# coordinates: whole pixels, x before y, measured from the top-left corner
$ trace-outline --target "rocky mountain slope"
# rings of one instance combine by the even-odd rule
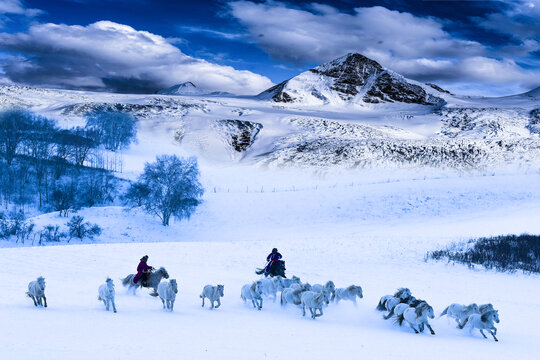
[[[440,106],[445,102],[442,96],[446,91],[436,86],[417,83],[383,67],[377,62],[357,53],[351,53],[344,56],[304,72],[293,78],[285,81],[259,94],[257,98],[282,102],[313,104],[369,103],[379,103],[396,102]]]

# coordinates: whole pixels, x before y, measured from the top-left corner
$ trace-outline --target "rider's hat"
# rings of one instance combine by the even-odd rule
[[[273,253],[278,252],[278,249],[277,248],[273,248],[272,251]]]
[[[148,255],[145,255],[139,260],[144,261],[145,261],[149,258]]]

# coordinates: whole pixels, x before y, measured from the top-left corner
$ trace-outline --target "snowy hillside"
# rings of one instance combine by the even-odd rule
[[[191,82],[184,82],[159,91],[158,94],[165,95],[202,95],[204,92],[198,88],[197,89],[196,85]]]
[[[331,105],[310,105],[295,103],[276,103],[253,98],[212,95],[207,96],[127,95],[3,86],[0,90],[0,108],[23,107],[57,120],[64,127],[84,125],[84,117],[96,110],[119,111],[130,113],[138,119],[139,135],[138,143],[124,153],[125,171],[139,171],[143,163],[162,153],[173,153],[198,156],[204,162],[211,164],[233,164],[239,161],[247,165],[256,164],[273,167],[313,167],[317,169],[344,168],[414,167],[419,166],[486,170],[508,165],[538,169],[540,160],[539,100],[524,95],[500,98],[480,98],[458,97],[444,94],[446,105],[437,107],[396,102]]]

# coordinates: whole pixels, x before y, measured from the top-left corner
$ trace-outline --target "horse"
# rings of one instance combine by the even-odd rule
[[[281,281],[283,288],[287,288],[296,283],[297,284],[301,284],[301,282],[300,278],[294,275],[293,275],[291,279],[286,278],[279,276],[278,276],[281,280]]]
[[[436,335],[431,326],[428,322],[428,318],[434,319],[434,315],[433,308],[424,301],[415,308],[409,306],[409,307],[404,310],[402,314],[395,317],[397,323],[401,326],[405,320],[409,325],[416,333],[423,332],[425,324],[428,327],[432,335]]]
[[[376,309],[380,311],[388,311],[388,313],[385,317],[386,319],[393,315],[392,311],[395,306],[400,303],[405,303],[413,299],[411,292],[408,288],[399,288],[397,292],[393,295],[386,295],[381,298],[378,304]]]
[[[275,303],[277,296],[277,292],[280,286],[280,282],[279,281],[280,277],[274,277],[272,278],[263,278],[259,280],[259,286],[261,290],[263,295],[267,297],[272,298]]]
[[[474,328],[478,328],[480,332],[484,338],[487,338],[483,331],[485,328],[489,331],[495,341],[499,341],[496,337],[497,330],[495,326],[494,327],[494,322],[498,323],[500,322],[497,310],[490,310],[482,314],[473,314],[468,317],[460,327],[462,330],[469,323],[469,333],[471,333]]]
[[[145,287],[154,289],[154,292],[149,295],[153,296],[158,296],[157,288],[163,278],[168,280],[169,275],[164,267],[160,267],[159,269],[151,273],[148,278]],[[121,280],[124,287],[128,285],[128,293],[131,289],[134,295],[137,287],[142,287],[142,282],[140,279],[137,283],[133,283],[133,279],[135,276],[135,274],[130,274]]]
[[[471,314],[479,314],[480,312],[478,305],[474,303],[467,306],[455,303],[450,305],[441,313],[440,317],[447,315],[447,316],[455,319],[459,328],[462,324]]]
[[[285,273],[286,268],[285,267],[285,261],[281,260],[277,260],[272,264],[271,265],[268,273],[265,272],[266,267],[262,268],[257,268],[255,272],[258,275],[262,275],[274,277],[275,276],[280,276],[284,278],[286,278]]]
[[[301,303],[303,311],[303,317],[306,313],[306,307],[310,309],[312,319],[323,315],[322,307],[326,304],[329,304],[328,296],[326,292],[322,292],[318,293],[313,291],[304,291],[301,296]],[[320,314],[317,314],[317,310],[319,310]]]
[[[47,303],[46,298],[44,293],[45,287],[45,279],[41,276],[36,279],[38,280],[33,281],[28,284],[28,292],[25,294],[33,300],[35,306],[42,306],[47,307]]]
[[[333,281],[327,281],[325,285],[315,284],[311,287],[311,290],[316,292],[320,292],[325,291],[329,294],[331,294],[330,302],[331,300],[332,302],[335,298],[335,293],[336,289],[335,285]]]
[[[305,283],[294,283],[288,288],[295,290],[308,291],[312,290],[312,286],[308,283],[307,282]]]
[[[172,312],[176,296],[178,292],[178,288],[177,284],[176,279],[170,279],[172,280],[160,282],[157,288],[157,292],[163,304],[163,308],[168,310]]]
[[[211,303],[211,309],[216,308],[217,308],[221,305],[220,298],[224,296],[224,285],[219,285],[215,286],[209,285],[205,285],[207,286],[204,286],[203,290],[200,296],[202,299],[202,307],[204,307],[205,298],[209,299]],[[214,306],[214,301],[217,301],[217,306]]]
[[[335,294],[334,298],[336,305],[341,300],[349,300],[353,302],[355,306],[357,305],[356,301],[356,297],[361,298],[359,299],[363,298],[363,292],[361,286],[353,285],[350,286],[346,288],[339,288],[335,290]]]
[[[300,305],[301,303],[301,296],[303,292],[307,291],[307,290],[288,288],[287,288],[282,291],[281,296],[281,300],[280,302],[282,306],[283,306],[289,303],[293,303],[295,305]]]
[[[260,281],[256,281],[251,284],[244,285],[241,289],[241,298],[245,303],[247,300],[251,300],[253,304],[253,307],[259,309],[257,310],[262,310],[263,301],[262,296],[262,291],[260,288]]]
[[[113,280],[109,278],[107,278],[105,283],[99,286],[98,293],[98,300],[104,303],[107,311],[109,311],[110,306],[112,303],[113,312],[116,313],[117,311],[115,305],[115,291],[114,287]]]
[[[486,304],[483,304],[479,306],[479,313],[482,314],[486,313],[486,312],[495,310],[492,304],[490,303]]]

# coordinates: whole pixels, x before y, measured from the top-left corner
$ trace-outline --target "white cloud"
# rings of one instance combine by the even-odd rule
[[[0,14],[8,14],[23,15],[29,17],[33,17],[43,13],[43,10],[27,8],[22,1],[18,0],[2,0],[0,3]]]
[[[188,56],[172,45],[170,40],[146,31],[138,31],[129,26],[107,21],[100,21],[87,26],[50,24],[31,25],[27,33],[10,34],[4,33],[0,34],[0,48],[19,54],[25,59],[21,62],[13,58],[4,65],[4,71],[11,80],[24,83],[78,88],[111,89],[121,91],[152,91],[186,81],[190,81],[205,89],[254,94],[272,85],[268,78],[248,71],[240,71],[228,66],[222,66]]]

